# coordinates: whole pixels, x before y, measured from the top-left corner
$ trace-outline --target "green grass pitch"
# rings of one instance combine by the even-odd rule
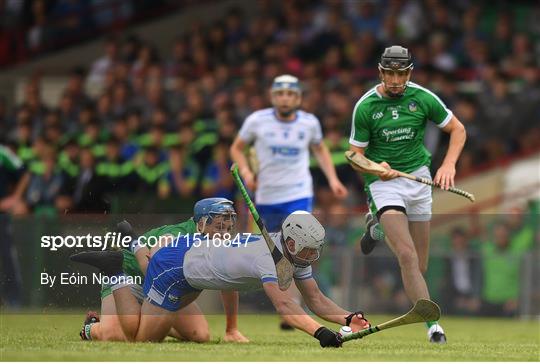
[[[361,340],[348,342],[340,349],[322,349],[316,340],[300,332],[283,332],[278,329],[278,318],[274,315],[241,315],[239,319],[240,328],[252,341],[248,344],[228,344],[220,342],[224,328],[224,317],[217,315],[207,316],[212,332],[212,341],[206,344],[181,343],[168,339],[163,343],[116,343],[82,342],[78,335],[84,314],[78,315],[26,315],[4,314],[0,316],[0,360],[5,361],[199,361],[540,361],[540,324],[539,320],[525,321],[514,319],[482,319],[445,317],[441,322],[448,335],[449,343],[445,345],[434,345],[427,342],[426,329],[422,323],[390,329],[369,336]],[[374,315],[369,317],[372,323],[380,323],[392,317]],[[336,330],[337,325],[328,325]]]

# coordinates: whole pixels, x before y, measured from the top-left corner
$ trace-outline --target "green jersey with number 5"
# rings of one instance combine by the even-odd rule
[[[452,113],[439,98],[431,91],[410,81],[402,97],[392,98],[382,96],[377,89],[377,85],[362,96],[355,106],[352,117],[352,126],[349,144],[365,148],[366,157],[378,163],[385,161],[394,169],[409,173],[414,171],[423,166],[430,166],[431,160],[431,155],[424,145],[424,134],[427,121],[431,120],[440,128],[446,126],[452,117]],[[365,174],[364,178],[367,185],[378,179],[376,176]]]

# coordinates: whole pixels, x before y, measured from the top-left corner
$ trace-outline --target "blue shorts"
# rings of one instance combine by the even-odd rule
[[[146,299],[152,304],[170,311],[176,311],[182,306],[182,297],[189,293],[201,291],[191,287],[184,277],[183,266],[184,258],[186,253],[192,245],[178,242],[178,244],[164,247],[155,253],[150,261],[148,266],[143,289]]]
[[[279,232],[282,223],[286,217],[294,211],[301,210],[312,212],[313,206],[313,198],[309,197],[278,204],[266,205],[257,205],[257,210],[265,224],[266,227],[269,232]]]

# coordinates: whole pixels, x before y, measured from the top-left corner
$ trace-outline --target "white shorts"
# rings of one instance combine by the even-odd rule
[[[368,186],[368,200],[369,208],[375,217],[376,213],[385,207],[390,206],[399,206],[404,208],[407,214],[409,221],[429,221],[431,218],[432,196],[432,190],[431,186],[401,177],[386,181],[377,180]],[[431,179],[429,169],[425,166],[423,166],[410,174],[417,176]]]

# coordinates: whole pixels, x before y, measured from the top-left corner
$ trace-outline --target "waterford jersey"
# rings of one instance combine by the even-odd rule
[[[350,140],[351,145],[365,148],[366,157],[378,163],[384,161],[388,162],[392,168],[408,173],[412,172],[423,166],[430,166],[432,156],[424,146],[424,134],[427,121],[431,120],[440,128],[446,126],[452,117],[452,113],[434,93],[410,81],[403,96],[399,98],[391,98],[383,97],[377,90],[377,85],[362,96],[355,106],[353,113]],[[374,175],[364,174],[366,186],[379,178]]]
[[[281,122],[276,118],[273,107],[255,112],[247,117],[239,133],[239,137],[245,142],[249,144],[253,142],[259,164],[259,171],[257,177],[256,202],[260,204],[276,204],[313,196],[312,178],[309,170],[310,144],[319,144],[322,139],[321,127],[318,119],[312,114],[297,110],[297,118],[290,122]]]
[[[277,276],[275,266],[269,250],[261,235],[251,235],[248,240],[246,233],[243,238],[228,247],[223,245],[215,246],[212,243],[208,244],[204,241],[198,246],[193,245],[186,253],[183,265],[184,276],[189,284],[195,289],[228,290],[250,290],[262,288],[262,284],[266,282],[277,282]],[[294,279],[305,279],[313,277],[311,266],[306,268],[295,268]],[[270,235],[281,252],[280,233],[274,233]]]

